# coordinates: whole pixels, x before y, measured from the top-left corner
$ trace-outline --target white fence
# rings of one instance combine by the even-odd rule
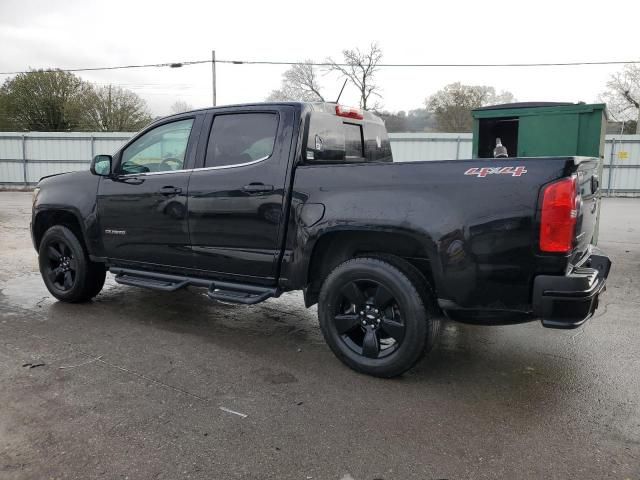
[[[10,133],[0,132],[0,184],[34,184],[43,176],[64,172],[87,169],[91,159],[98,154],[112,154],[134,134],[132,133],[92,133],[78,132],[62,133],[46,132]]]
[[[472,133],[393,133],[390,137],[394,161],[440,160],[459,159],[468,159],[472,157]]]
[[[87,168],[92,157],[98,154],[110,154],[114,152],[134,134],[125,132],[115,133],[86,133],[82,132],[60,133],[43,132],[13,133],[0,132],[0,185],[33,185],[43,176]],[[394,161],[401,161],[467,159],[472,157],[472,135],[467,133],[396,133],[390,135]],[[618,195],[640,195],[640,135],[607,135],[606,139],[603,177],[601,184],[606,193]]]

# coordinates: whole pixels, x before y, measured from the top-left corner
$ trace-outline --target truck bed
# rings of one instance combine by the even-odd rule
[[[480,309],[489,312],[530,313],[532,309],[531,290],[534,277],[539,274],[563,274],[587,253],[595,227],[595,212],[591,211],[598,195],[590,190],[598,159],[575,157],[554,157],[406,162],[309,166],[300,166],[295,170],[293,211],[305,211],[307,204],[322,204],[326,210],[321,220],[309,228],[298,218],[297,228],[305,231],[306,242],[302,244],[300,235],[292,228],[287,245],[290,262],[282,267],[284,278],[295,282],[296,273],[306,267],[299,262],[311,257],[314,240],[329,233],[354,228],[400,234],[419,262],[427,263],[435,285],[440,305],[451,310],[473,309],[476,315]],[[583,208],[579,210],[578,229],[579,242],[571,254],[540,254],[538,247],[539,199],[543,185],[577,172],[581,179]]]

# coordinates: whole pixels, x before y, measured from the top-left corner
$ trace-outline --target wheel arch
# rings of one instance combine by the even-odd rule
[[[358,230],[338,230],[325,233],[318,238],[313,247],[306,273],[304,296],[306,305],[310,306],[317,303],[320,288],[324,280],[337,265],[352,258],[367,256],[372,257],[388,256],[401,258],[415,267],[431,286],[435,290],[434,278],[432,270],[431,251],[430,245],[409,232]]]
[[[46,231],[53,226],[58,225],[62,225],[68,228],[74,233],[85,250],[89,253],[88,244],[86,237],[86,233],[82,222],[78,213],[71,209],[61,208],[39,210],[35,215],[32,227],[33,233],[34,247],[38,250],[43,237]]]

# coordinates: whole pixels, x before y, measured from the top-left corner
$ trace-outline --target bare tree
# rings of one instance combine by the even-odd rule
[[[607,83],[607,90],[599,96],[607,105],[607,109],[613,118],[618,121],[636,121],[635,133],[640,135],[640,66],[634,65],[626,65],[621,72],[614,74]]]
[[[506,91],[496,92],[494,87],[486,86],[475,86],[465,85],[457,82],[445,86],[444,88],[427,98],[425,102],[427,109],[435,114],[439,131],[452,132],[470,132],[472,128],[472,119],[471,110],[483,106],[504,103],[510,103],[514,101],[513,93]]]
[[[318,75],[312,60],[305,60],[304,63],[294,65],[283,74],[280,88],[272,91],[266,101],[325,101],[318,81]]]
[[[193,106],[182,100],[178,100],[172,104],[170,108],[170,114],[177,114],[190,111],[193,110]]]
[[[493,87],[484,87],[487,89],[486,94],[482,106],[496,105],[503,104],[512,103],[516,101],[515,96],[510,91],[503,90],[497,93]]]
[[[86,125],[92,129],[98,131],[138,131],[152,120],[145,101],[134,92],[110,85],[94,88],[92,92],[86,96],[84,112]]]
[[[330,64],[330,69],[339,73],[345,77],[358,89],[360,96],[360,107],[365,110],[376,110],[380,108],[379,102],[372,102],[373,97],[381,98],[379,86],[375,84],[374,79],[376,73],[383,56],[382,51],[376,43],[372,43],[367,51],[362,51],[358,48],[349,50],[343,50],[343,62],[337,62],[330,58],[326,62]]]

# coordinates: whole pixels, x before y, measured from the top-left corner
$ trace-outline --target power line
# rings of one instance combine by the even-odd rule
[[[426,64],[408,63],[378,64],[377,67],[415,67],[438,68],[461,67],[538,67],[561,66],[576,66],[599,65],[634,64],[640,64],[640,60],[634,60],[632,61],[605,61],[583,62],[566,62],[544,63],[496,63],[474,64]],[[216,63],[246,64],[269,65],[300,65],[323,66],[350,66],[350,64],[341,63],[323,62],[318,63],[314,62],[296,62],[274,61],[258,61],[217,60]]]
[[[377,64],[381,68],[500,68],[533,67],[576,66],[590,66],[636,64],[640,64],[640,60],[632,60],[628,61],[594,61],[572,62],[548,62],[526,63],[463,63],[459,64],[445,63],[395,63]],[[115,66],[70,68],[47,68],[42,71],[83,72],[146,68],[160,68],[164,67],[177,68],[200,64],[215,63],[212,59],[202,60],[148,64],[139,64]],[[301,65],[328,67],[333,65],[345,67],[351,65],[343,63],[321,62],[303,62],[256,60],[232,60],[216,59],[215,64],[254,65],[284,65],[288,66]],[[0,75],[14,75],[27,73],[31,71],[12,71],[8,72],[0,72]]]
[[[141,68],[164,67],[179,68],[185,66],[211,62],[211,60],[201,60],[199,61],[169,62],[152,64],[140,64],[116,66],[94,67],[72,68],[47,68],[42,70],[46,72],[52,71],[73,72],[102,71],[110,70],[133,69]],[[30,73],[32,70],[28,71],[0,72],[0,75],[14,75],[26,73]]]

